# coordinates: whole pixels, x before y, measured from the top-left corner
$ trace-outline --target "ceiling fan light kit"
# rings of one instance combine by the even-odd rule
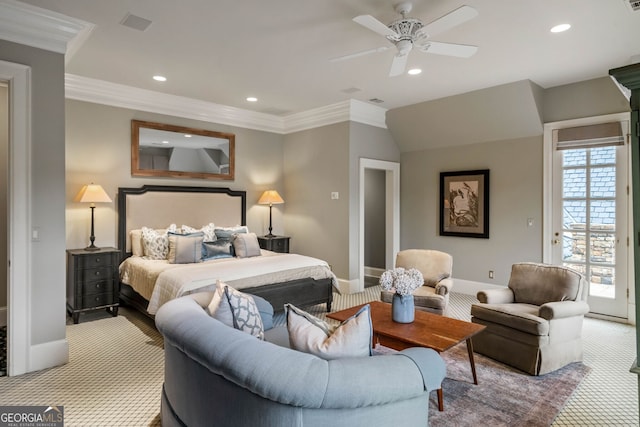
[[[429,37],[450,29],[476,17],[479,13],[476,9],[465,5],[425,25],[422,21],[416,18],[410,18],[406,16],[412,9],[412,2],[403,2],[396,5],[395,10],[403,17],[386,25],[370,15],[362,15],[355,17],[353,21],[374,32],[383,36],[396,47],[397,52],[391,65],[389,76],[396,76],[404,73],[410,52],[415,47],[421,52],[465,58],[472,56],[478,50],[476,46],[431,41]],[[332,62],[384,51],[384,48],[376,48],[331,59]]]

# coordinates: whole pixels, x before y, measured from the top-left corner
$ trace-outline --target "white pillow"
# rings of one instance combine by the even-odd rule
[[[261,251],[257,237],[255,233],[240,233],[234,235],[232,240],[234,249],[236,256],[240,258],[260,256],[261,255]]]
[[[211,242],[216,240],[216,236],[214,231],[215,227],[214,223],[210,223],[203,226],[199,229],[196,229],[187,225],[182,225],[181,228],[183,233],[187,234],[199,232],[203,232],[204,236],[204,242]]]
[[[338,326],[333,326],[290,304],[285,304],[286,317],[290,343],[292,349],[312,354],[327,360],[352,357],[372,356],[372,337],[373,331],[370,314],[370,308],[368,304],[364,306],[353,316],[343,322]]]
[[[169,246],[168,232],[176,232],[176,224],[171,224],[166,230],[160,231],[150,228],[142,227],[141,231],[144,256],[148,259],[162,260],[167,258]]]
[[[212,299],[208,307],[210,315],[226,325],[250,334],[262,340],[264,339],[264,329],[261,317],[258,309],[252,296],[238,291],[219,280],[216,282],[216,289]]]

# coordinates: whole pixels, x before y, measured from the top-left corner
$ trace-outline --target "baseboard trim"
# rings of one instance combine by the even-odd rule
[[[452,290],[454,292],[475,296],[478,291],[489,289],[493,289],[506,288],[503,286],[480,282],[471,281],[462,279],[452,278],[454,284]]]
[[[373,267],[369,267],[365,266],[364,269],[365,276],[369,276],[379,278],[385,270],[385,269]]]
[[[53,341],[31,346],[30,351],[30,356],[28,372],[38,371],[44,369],[65,364],[69,362],[69,347],[68,342],[65,338],[61,340]]]
[[[8,311],[7,313],[7,308],[6,306],[4,307],[0,307],[0,327],[8,326],[7,325],[7,317]]]
[[[361,292],[363,291],[362,285],[360,280],[356,279],[352,280],[338,279],[338,286],[337,284],[338,291],[341,295],[346,294],[351,294]]]

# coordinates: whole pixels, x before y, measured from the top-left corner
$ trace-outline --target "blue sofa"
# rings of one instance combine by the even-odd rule
[[[286,326],[272,328],[273,307],[263,299],[255,297],[265,325],[265,341],[225,325],[208,315],[206,308],[213,294],[205,292],[176,299],[162,306],[156,316],[156,326],[164,338],[165,356],[165,375],[162,393],[161,414],[162,426],[219,426],[223,427],[266,426],[370,427],[399,425],[408,426],[428,426],[429,393],[440,388],[446,369],[443,360],[435,351],[424,348],[412,348],[393,354],[326,361],[316,356],[289,349]]]

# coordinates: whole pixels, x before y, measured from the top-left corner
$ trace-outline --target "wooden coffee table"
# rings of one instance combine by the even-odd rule
[[[483,330],[486,326],[416,310],[414,322],[406,324],[394,322],[391,315],[392,313],[391,304],[378,301],[369,302],[373,329],[374,342],[396,350],[401,350],[412,347],[425,347],[430,348],[440,353],[449,349],[466,340],[467,347],[474,384],[478,384],[473,353],[471,337]],[[335,320],[343,321],[354,315],[364,305],[360,305],[345,310],[326,314],[327,317]],[[438,389],[438,402],[439,410],[443,412],[443,404],[442,389]]]

